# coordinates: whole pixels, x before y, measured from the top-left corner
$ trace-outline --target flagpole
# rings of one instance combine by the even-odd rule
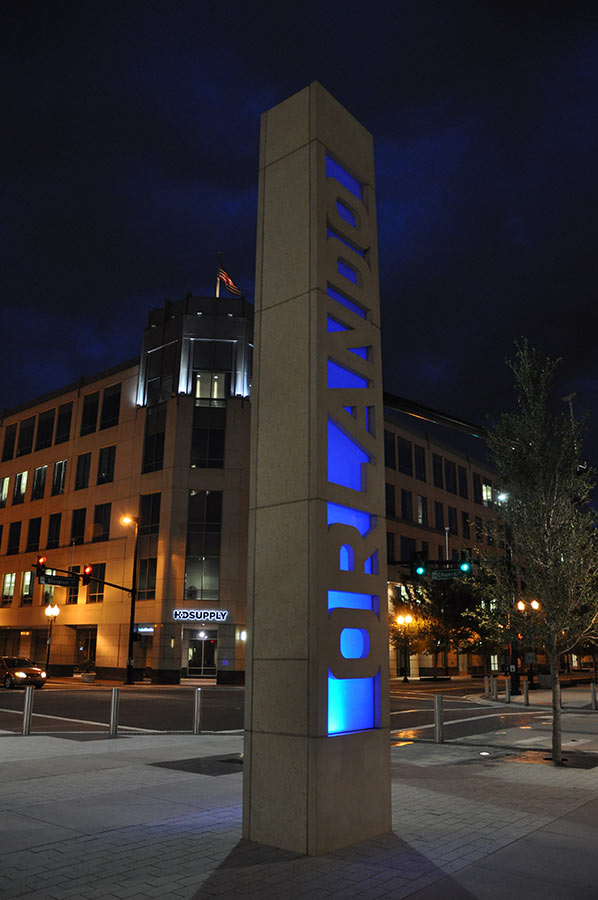
[[[216,283],[216,291],[215,295],[218,300],[220,293],[220,280],[219,273],[221,266],[221,252],[218,252],[217,274]]]

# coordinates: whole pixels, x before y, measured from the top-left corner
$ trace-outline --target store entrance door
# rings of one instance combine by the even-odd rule
[[[215,677],[216,671],[217,630],[203,630],[198,632],[196,636],[190,639],[189,646],[188,669],[188,675],[191,677]]]

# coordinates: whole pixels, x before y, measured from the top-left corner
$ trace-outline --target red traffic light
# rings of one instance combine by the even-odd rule
[[[37,561],[35,566],[36,570],[36,575],[39,577],[44,575],[46,570],[46,563],[47,557],[42,555],[37,557]]]
[[[93,570],[93,565],[88,564],[83,567],[82,584],[85,585],[89,584],[91,579],[91,574]]]

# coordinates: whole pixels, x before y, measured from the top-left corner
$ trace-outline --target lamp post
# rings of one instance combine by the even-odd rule
[[[403,637],[404,667],[404,671],[403,682],[408,682],[409,664],[409,647],[408,626],[412,624],[413,618],[408,612],[406,615],[401,614],[397,616],[396,622],[400,626]]]
[[[128,643],[128,656],[126,666],[126,677],[124,683],[129,685],[134,683],[134,672],[133,655],[134,639],[135,617],[135,608],[137,588],[137,574],[139,542],[139,518],[135,516],[126,515],[121,518],[122,524],[127,525],[134,524],[135,528],[135,535],[133,567],[130,595],[130,613]]]
[[[45,609],[45,613],[48,619],[48,627],[47,646],[45,666],[47,673],[48,669],[50,656],[50,649],[51,645],[53,624],[60,612],[60,610],[57,604],[52,605],[51,601]]]
[[[520,599],[516,605],[519,612],[524,614],[528,612],[528,606],[534,614],[540,609],[541,605],[537,599],[533,599],[528,603]],[[533,674],[533,662],[529,662],[528,679],[528,687],[532,689],[534,688]],[[536,622],[536,617],[533,615],[532,622],[532,657],[534,653]]]

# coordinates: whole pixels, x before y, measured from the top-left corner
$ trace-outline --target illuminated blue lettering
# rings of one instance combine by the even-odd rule
[[[354,556],[354,550],[350,545],[346,544],[341,546],[339,554],[339,569],[342,571],[353,571],[355,567]]]
[[[367,314],[365,309],[354,301],[330,285],[329,283],[327,286],[327,294],[332,298],[360,317],[365,319]]]
[[[376,727],[376,707],[378,702],[379,688],[379,675],[367,678],[337,679],[329,670],[328,681],[328,735],[337,734],[360,730],[368,729]]]
[[[342,166],[327,154],[326,157],[326,177],[335,179],[360,200],[362,199],[362,184]]]
[[[374,517],[369,513],[338,504],[329,502],[327,504],[327,522],[328,526],[335,524],[341,524],[350,526],[356,528],[363,538],[374,526]]]
[[[355,215],[352,211],[339,200],[337,198],[336,205],[337,211],[340,217],[344,219],[348,224],[355,228],[357,224]]]
[[[359,491],[364,489],[362,473],[362,464],[369,463],[370,459],[368,454],[363,451],[358,445],[333,422],[329,419],[328,428],[328,481],[337,484]]]
[[[361,628],[344,628],[340,634],[340,647],[341,655],[347,659],[361,659],[365,658],[369,655],[370,647],[370,640],[368,630]]]
[[[349,327],[343,324],[337,320],[330,316],[327,316],[327,330],[329,333],[334,332],[345,331],[350,330]]]
[[[358,284],[358,278],[357,273],[354,268],[340,258],[337,261],[337,267],[338,273],[349,280],[356,285]]]
[[[341,365],[328,359],[328,388],[335,389],[360,388],[364,389],[368,387],[368,379],[355,373]]]

